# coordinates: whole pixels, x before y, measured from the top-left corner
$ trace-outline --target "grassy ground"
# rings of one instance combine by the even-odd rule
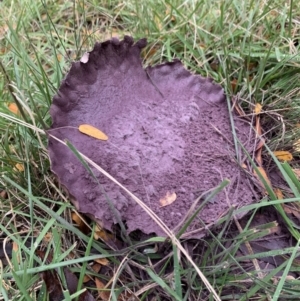
[[[299,72],[300,6],[291,0],[254,1],[232,0],[176,1],[64,1],[2,0],[0,4],[0,53],[1,57],[0,94],[0,144],[1,174],[0,231],[1,245],[16,242],[12,256],[0,264],[0,300],[46,300],[45,287],[38,276],[39,272],[68,265],[78,275],[80,284],[86,274],[95,277],[91,264],[95,258],[102,257],[102,267],[96,282],[98,288],[108,284],[99,296],[105,300],[129,300],[135,292],[136,300],[276,300],[298,300],[300,291],[298,254],[299,226],[293,218],[298,216],[300,185],[295,175],[300,148],[295,145],[299,137],[300,89]],[[260,203],[238,210],[248,212],[248,223],[240,223],[231,217],[237,212],[230,212],[228,216],[216,222],[223,231],[213,232],[206,239],[196,242],[179,241],[171,237],[173,243],[167,242],[162,245],[159,238],[144,242],[132,240],[131,245],[121,251],[114,251],[106,239],[94,239],[97,230],[91,222],[91,229],[85,234],[78,230],[71,217],[75,210],[51,173],[44,130],[50,126],[49,107],[64,75],[68,72],[71,62],[93,47],[94,43],[115,36],[122,38],[127,33],[136,39],[147,37],[149,43],[143,55],[145,65],[168,61],[179,57],[189,69],[204,76],[209,76],[222,85],[228,97],[234,97],[250,117],[258,103],[262,105],[261,121],[265,130],[264,137],[270,150],[288,150],[293,154],[292,169],[287,163],[282,164],[265,148],[263,156],[267,165],[277,165],[288,184],[281,200],[265,182],[268,193]],[[250,242],[263,238],[279,228],[290,236],[290,247],[277,250],[264,250],[254,255]],[[282,262],[276,267],[260,270],[258,265],[260,257],[281,256]],[[250,224],[260,213],[275,211],[276,220],[253,228]],[[34,251],[41,246],[54,253],[51,264],[42,263]],[[12,102],[17,105],[18,113],[13,113]],[[242,245],[247,247],[245,253],[241,252]],[[283,203],[291,206],[289,213]],[[71,299],[65,291],[66,301]],[[92,281],[86,285],[95,286]]]

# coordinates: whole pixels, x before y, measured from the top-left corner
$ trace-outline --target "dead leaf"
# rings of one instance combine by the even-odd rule
[[[97,278],[95,278],[95,282],[96,286],[99,291],[98,294],[101,299],[101,300],[105,300],[105,301],[109,300],[110,296],[110,291],[107,289],[106,288],[105,284]]]
[[[97,273],[99,273],[100,270],[102,265],[98,263],[94,263],[92,266],[93,271]]]
[[[276,195],[278,200],[284,199],[283,198],[283,194],[281,190],[279,188],[275,188],[274,191],[274,192]]]
[[[112,235],[102,228],[97,224],[95,228],[94,237],[97,241],[99,238],[102,239],[104,241],[108,241],[108,240],[113,238],[113,235]]]
[[[108,140],[108,136],[104,133],[98,129],[92,126],[87,124],[82,124],[84,125],[80,125],[78,129],[79,129],[80,132],[85,134],[89,136],[100,140],[104,140],[104,141]]]
[[[15,166],[15,167],[19,172],[23,172],[25,168],[24,169],[24,164],[20,163],[17,163]]]
[[[277,158],[278,160],[283,161],[289,161],[293,160],[293,155],[288,151],[274,151],[273,153]]]
[[[53,237],[52,233],[51,232],[47,232],[43,238],[43,242],[47,243],[51,242],[51,241]]]
[[[278,160],[283,161],[289,161],[293,160],[293,157],[291,153],[287,151],[274,151],[273,153],[277,158]]]
[[[99,259],[95,259],[94,261],[103,266],[105,266],[109,265],[109,260],[105,258],[97,258]]]
[[[175,192],[170,193],[172,192],[167,191],[166,195],[162,198],[159,201],[161,205],[161,207],[163,207],[171,204],[176,200],[177,196]]]
[[[95,228],[94,237],[96,240],[100,239],[114,249],[119,249],[120,245],[121,245],[120,241],[117,240],[116,237],[104,229],[102,228],[97,224]]]
[[[82,216],[81,216],[76,212],[72,212],[71,216],[73,221],[76,223],[80,231],[84,233],[85,234],[87,234],[91,232],[90,229],[84,220]]]
[[[99,273],[100,270],[102,265],[98,263],[94,263],[91,267],[92,269],[95,273]],[[85,275],[83,279],[83,283],[85,283],[91,280],[92,278],[93,277],[89,275]]]
[[[16,115],[19,115],[19,110],[16,104],[15,103],[11,103],[8,105],[8,109],[13,113]]]
[[[94,279],[91,278],[93,277],[89,275],[85,275],[83,278],[83,283],[87,283],[89,281]]]
[[[256,115],[260,114],[262,109],[262,105],[260,103],[256,103],[255,106],[254,111],[255,115]]]

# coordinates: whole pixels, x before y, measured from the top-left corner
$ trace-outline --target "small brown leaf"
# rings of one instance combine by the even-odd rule
[[[43,242],[46,243],[50,243],[52,241],[53,237],[52,233],[51,232],[47,232],[43,238]]]
[[[106,288],[105,284],[97,278],[95,278],[95,282],[96,286],[99,291],[98,294],[101,299],[101,300],[105,300],[105,301],[109,300],[110,296],[110,291],[107,289]]]
[[[274,191],[276,195],[278,200],[279,200],[283,199],[283,195],[282,191],[278,188],[275,188]]]
[[[105,258],[97,258],[99,259],[95,259],[94,261],[103,266],[105,266],[109,265],[109,260]]]
[[[98,129],[92,126],[87,124],[82,124],[84,125],[80,125],[79,128],[78,128],[80,132],[89,136],[100,140],[104,140],[104,141],[108,140],[108,136],[104,133]]]
[[[73,221],[77,224],[78,228],[85,234],[91,233],[90,232],[90,230],[88,226],[83,219],[82,215],[81,217],[77,212],[72,212],[71,216]]]
[[[113,235],[112,235],[98,225],[96,225],[94,235],[94,237],[97,241],[99,238],[106,242],[111,239],[113,239]]]
[[[120,245],[120,241],[117,240],[115,236],[110,233],[97,224],[95,228],[94,237],[96,240],[100,239],[113,248],[119,249]]]
[[[162,198],[159,201],[162,207],[172,204],[172,203],[176,200],[177,196],[175,192],[170,193],[172,192],[167,191],[166,195]]]
[[[92,267],[91,265],[92,270],[96,273],[99,273],[100,270],[102,265],[98,263],[93,263]],[[85,283],[91,280],[93,280],[92,276],[88,275],[85,275],[83,279],[83,283]]]
[[[16,104],[15,103],[11,103],[8,105],[8,109],[13,113],[17,115],[19,114],[19,110]]]
[[[274,151],[273,153],[277,158],[278,160],[283,161],[289,161],[293,160],[293,157],[291,153],[287,151]]]
[[[260,114],[262,109],[262,105],[260,103],[256,103],[254,110],[254,112],[256,115]]]
[[[25,169],[23,164],[21,163],[17,163],[15,166],[15,167],[19,172],[23,172],[24,170]]]

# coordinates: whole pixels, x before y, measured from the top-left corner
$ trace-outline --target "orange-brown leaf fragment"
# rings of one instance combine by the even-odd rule
[[[97,278],[95,278],[95,283],[98,290],[99,291],[98,294],[101,299],[101,300],[105,300],[105,301],[109,300],[110,296],[110,292],[108,288],[107,290],[106,287],[104,283]]]
[[[19,172],[23,172],[24,170],[24,165],[21,163],[17,163],[15,166],[15,167]]]
[[[13,113],[17,115],[19,114],[19,110],[16,104],[15,103],[11,103],[8,105],[8,109]]]
[[[78,129],[79,129],[80,132],[89,136],[100,140],[104,140],[104,141],[108,140],[108,136],[104,133],[98,129],[90,125],[86,124],[81,124],[83,125],[80,125]]]
[[[101,264],[97,263],[95,263],[91,266],[92,270],[96,273],[100,273],[99,272],[101,268]],[[85,283],[91,280],[92,278],[93,280],[92,276],[88,275],[85,275],[83,279],[83,283]]]
[[[117,240],[115,236],[104,229],[99,225],[97,224],[95,228],[94,235],[94,239],[98,240],[99,238],[107,244],[111,246],[111,247],[118,248],[117,246],[120,242]]]
[[[52,241],[53,237],[52,233],[51,232],[47,232],[43,238],[43,242],[46,243],[50,243]]]
[[[106,242],[111,239],[113,239],[113,235],[112,235],[106,231],[106,230],[102,228],[97,224],[95,228],[94,237],[97,241],[99,238]]]
[[[161,206],[163,207],[171,204],[176,200],[177,196],[175,192],[170,193],[172,192],[167,191],[166,195],[162,198],[159,201]]]
[[[256,103],[254,110],[254,112],[256,115],[260,114],[262,109],[262,105],[260,103]]]
[[[283,161],[291,161],[293,159],[293,155],[290,152],[286,151],[274,151],[273,153],[277,158],[278,160]]]
[[[109,265],[109,260],[105,258],[97,258],[99,259],[95,259],[94,261],[102,266],[106,266]]]
[[[282,200],[283,199],[283,195],[282,191],[278,188],[275,188],[274,191],[276,195],[278,200]]]
[[[88,234],[90,231],[89,227],[88,226],[83,219],[83,217],[82,217],[76,212],[72,212],[71,216],[72,220],[76,223],[78,227],[84,234]]]

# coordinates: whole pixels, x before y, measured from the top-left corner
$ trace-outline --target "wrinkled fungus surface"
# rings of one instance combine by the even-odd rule
[[[191,237],[199,237],[203,225],[200,220],[207,224],[212,223],[228,211],[229,207],[234,205],[239,207],[253,202],[254,195],[251,183],[243,170],[236,162],[236,155],[227,103],[222,87],[211,79],[191,74],[179,60],[144,69],[140,55],[142,48],[146,46],[146,39],[134,43],[132,37],[126,37],[121,41],[115,39],[96,44],[93,50],[80,61],[73,63],[69,73],[62,82],[50,110],[53,123],[49,133],[49,148],[52,170],[70,194],[72,200],[79,211],[88,215],[101,222],[107,230],[120,219],[124,220],[129,233],[138,229],[147,234],[154,233],[165,236],[164,233],[144,210],[120,188],[93,167],[97,182],[89,173],[70,149],[55,139],[51,135],[63,140],[67,139],[81,152],[100,166],[138,197],[162,219],[169,228],[176,231],[197,197],[221,183],[227,177],[231,182],[225,189],[206,204],[187,231]],[[248,149],[253,141],[253,132],[249,124],[235,117],[235,130],[239,138]],[[80,124],[89,124],[99,129],[109,136],[108,141],[101,141],[80,133],[77,129]],[[167,195],[176,192],[176,200],[170,205],[162,207],[159,200]],[[203,203],[201,199],[195,208]]]

